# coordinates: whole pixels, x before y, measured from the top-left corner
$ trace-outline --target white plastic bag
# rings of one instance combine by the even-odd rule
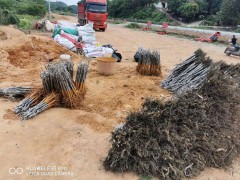
[[[77,30],[80,31],[91,33],[94,33],[95,32],[93,28],[93,24],[89,23],[90,24],[87,24],[83,26],[77,27]]]
[[[74,52],[76,52],[76,48],[74,44],[70,41],[68,39],[64,38],[59,35],[57,35],[54,37],[54,41],[65,47],[70,50]]]
[[[76,29],[76,23],[74,23],[66,21],[58,21],[57,23],[59,28],[65,28]]]
[[[95,36],[90,34],[87,34],[82,36],[82,41],[87,43],[91,43],[96,42],[96,40]]]
[[[98,52],[87,53],[87,55],[85,52],[85,56],[88,58],[95,57],[104,57],[104,52],[100,51],[96,51]]]
[[[103,50],[104,54],[112,54],[114,50],[112,48],[102,47],[102,52]]]
[[[45,27],[47,31],[52,31],[53,33],[54,29],[54,24],[52,23],[48,20],[46,20],[45,23]]]
[[[80,37],[70,34],[66,33],[62,30],[61,29],[60,34],[64,34],[73,39],[76,41],[78,41],[78,38]]]
[[[92,46],[92,47],[83,48],[84,52],[86,53],[90,53],[95,52],[102,51],[101,47]]]

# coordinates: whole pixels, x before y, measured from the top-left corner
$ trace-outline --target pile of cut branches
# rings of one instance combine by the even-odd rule
[[[139,48],[137,54],[138,52],[139,57],[138,61],[138,65],[136,69],[138,73],[140,73],[142,75],[147,75],[160,76],[161,74],[160,54],[158,50],[150,50],[142,48]]]
[[[197,89],[176,95],[171,100],[164,103],[158,100],[148,99],[144,103],[141,111],[132,113],[127,118],[125,124],[118,127],[112,133],[112,146],[104,163],[105,169],[115,172],[125,172],[132,171],[142,176],[154,176],[163,179],[181,179],[196,176],[207,167],[225,168],[230,165],[234,159],[239,155],[240,149],[240,69],[240,65],[227,65],[222,62],[218,62],[211,67],[201,86]]]

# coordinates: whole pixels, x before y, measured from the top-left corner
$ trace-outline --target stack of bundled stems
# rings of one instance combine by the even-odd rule
[[[36,89],[24,99],[15,107],[14,112],[19,115],[20,115],[24,112],[26,111],[31,107],[35,105],[40,102],[43,97],[44,92],[42,88],[37,88],[39,89]]]
[[[3,89],[0,89],[0,98],[1,96],[6,97],[12,99],[19,99],[19,98],[21,99],[22,98],[32,90],[32,88],[28,87],[24,87],[18,86],[20,87],[11,87]]]
[[[76,104],[74,101],[76,100],[77,91],[74,84],[73,80],[70,74],[63,63],[51,63],[46,66],[46,71],[43,72],[41,76],[45,93],[47,94],[52,92],[56,92],[62,95],[62,101],[67,107],[71,108],[75,108]]]
[[[84,95],[86,90],[85,87],[85,81],[86,79],[89,66],[88,64],[82,63],[80,62],[78,66],[76,77],[75,84],[76,88],[80,93]]]
[[[41,101],[41,102],[24,112],[22,114],[23,119],[29,119],[34,117],[40,113],[46,110],[56,106],[59,104],[60,97],[59,94],[53,92],[49,94]]]
[[[28,119],[33,117],[45,110],[50,108],[61,104],[65,106],[65,107],[74,108],[78,107],[84,97],[85,93],[85,82],[89,66],[88,64],[80,63],[77,71],[76,80],[74,83],[73,76],[73,64],[70,62],[61,62],[59,63],[50,63],[46,66],[46,70],[42,72],[41,76],[43,88],[37,90],[33,92],[29,95],[14,109],[15,113],[21,115],[24,119]]]
[[[139,57],[138,64],[137,69],[136,67],[137,72],[143,75],[149,75],[160,76],[161,74],[160,56],[160,55],[159,51],[155,50],[143,49],[145,48],[140,47],[138,50]]]
[[[205,53],[200,49],[198,49],[194,54],[183,62],[177,65],[176,66],[166,80],[164,80],[161,84],[162,87],[172,92],[179,93],[179,94],[193,89],[199,88],[204,82],[205,81],[210,70],[214,65],[213,61],[211,59],[207,58]]]
[[[73,69],[74,65],[72,61],[63,60],[60,62],[62,62],[68,72],[69,72],[71,77],[73,78]]]
[[[63,103],[64,103],[66,107],[72,108],[76,108],[76,105],[77,91],[74,84],[73,80],[68,72],[65,67],[59,66],[61,67],[57,68],[58,71],[56,75],[57,75],[56,78],[57,76],[56,82],[60,88],[57,92],[61,92],[61,93],[63,97]]]

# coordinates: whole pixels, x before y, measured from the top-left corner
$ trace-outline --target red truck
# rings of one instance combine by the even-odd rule
[[[94,29],[98,29],[104,31],[107,27],[107,22],[108,14],[107,9],[108,11],[107,4],[107,0],[82,0],[78,2],[78,23],[79,21],[80,25],[84,25],[90,21],[91,22],[93,22],[93,25]]]

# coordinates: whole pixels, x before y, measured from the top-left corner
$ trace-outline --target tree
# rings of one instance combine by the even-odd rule
[[[187,19],[188,20],[194,20],[198,14],[199,12],[199,7],[197,3],[193,2],[188,2],[190,3],[186,3],[181,6],[178,10],[180,12],[181,16]]]
[[[222,0],[204,0],[205,5],[206,3],[205,9],[206,7],[205,11],[207,12],[207,15],[215,14],[220,10],[221,6]]]
[[[172,12],[175,14],[173,15],[180,16],[181,12],[179,11],[179,7],[183,6],[187,1],[188,0],[168,0],[168,9]]]
[[[153,3],[160,1],[158,0],[112,0],[109,5],[109,12],[110,16],[115,17],[128,17],[132,14],[136,12],[137,12],[145,7],[150,7],[154,4]]]
[[[20,21],[18,17],[13,13],[7,10],[0,10],[0,25],[5,25],[14,24],[18,24]]]
[[[7,0],[9,1],[5,0],[0,0],[0,9],[12,9],[14,4],[14,1],[12,0]]]
[[[240,24],[240,5],[239,0],[223,0],[221,7],[221,9],[219,13],[218,12],[218,17],[222,25],[234,25],[234,26],[238,25],[239,22]]]

